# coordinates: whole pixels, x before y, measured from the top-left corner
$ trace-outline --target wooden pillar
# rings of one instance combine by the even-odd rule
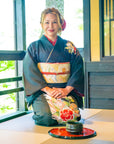
[[[14,0],[14,14],[15,30],[15,48],[17,51],[21,51],[26,50],[26,33],[25,18],[25,0]],[[24,111],[26,106],[25,105],[25,97],[24,92],[18,92],[17,95],[17,110],[22,111]],[[23,73],[22,67],[23,69],[23,65],[22,61],[16,61],[16,75],[18,76],[22,76],[22,71]],[[23,86],[23,83],[21,82],[17,82],[17,87]]]

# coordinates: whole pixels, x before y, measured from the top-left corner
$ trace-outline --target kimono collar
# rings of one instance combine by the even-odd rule
[[[57,36],[56,39],[53,41],[50,39],[45,35],[44,35],[53,46],[55,46],[57,40]]]

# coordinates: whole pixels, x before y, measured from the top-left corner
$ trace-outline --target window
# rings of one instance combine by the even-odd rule
[[[24,8],[25,10],[24,4],[24,0],[3,0],[5,1],[0,1],[0,17],[1,21],[0,34],[0,122],[1,122],[15,116],[25,114],[27,109],[26,108],[24,96],[24,90],[22,82],[22,60],[25,54],[24,50],[25,38],[25,33],[24,29],[25,24],[24,17]]]
[[[1,21],[0,26],[0,51],[6,51],[7,53],[7,49],[9,51],[15,50],[14,43],[14,13],[13,4],[13,0],[3,0],[5,1],[0,1],[0,17]],[[16,110],[16,93],[10,93],[12,94],[8,94],[2,95],[0,97],[0,116],[6,114],[10,114],[8,113],[15,112]],[[4,61],[1,57],[0,66],[0,79],[3,79],[11,77],[15,77],[16,72],[15,71],[15,61]],[[6,83],[0,83],[0,91],[8,90],[9,89],[14,88],[16,87],[16,83],[14,82],[9,83],[5,82]],[[6,11],[7,8],[7,13]]]
[[[13,10],[14,12],[13,7],[13,0],[3,0],[5,1],[0,1],[0,50],[12,50],[16,49],[14,47],[14,15]]]
[[[39,39],[39,38],[42,33],[42,29],[40,23],[40,19],[41,13],[46,7],[46,5],[45,0],[25,0],[26,20],[26,46],[28,47],[30,43],[38,39]]]
[[[104,0],[104,57],[114,56],[114,0]]]
[[[64,0],[64,17],[66,21],[66,27],[65,31],[62,32],[62,37],[71,41],[72,41],[77,48],[83,48],[84,46],[83,31],[83,0]]]

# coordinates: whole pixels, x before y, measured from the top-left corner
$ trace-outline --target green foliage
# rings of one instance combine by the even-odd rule
[[[5,71],[11,69],[15,69],[15,62],[13,61],[0,61],[0,72]]]
[[[83,30],[83,24],[81,24],[78,26],[79,30]]]
[[[10,104],[8,103],[6,104],[4,103],[0,105],[0,113],[2,114],[6,113],[10,110],[13,110],[14,109],[13,105],[16,101],[16,97],[14,93],[10,93],[12,94],[8,94],[6,98],[3,98],[3,95],[0,99],[4,101],[5,101],[5,100],[9,102],[10,100],[11,103]],[[0,72],[3,72],[1,73],[6,72],[9,70],[14,70],[15,68],[15,61],[0,61]],[[1,83],[0,86],[0,90],[7,89],[12,86],[10,85],[12,84],[6,83]]]
[[[11,86],[5,83],[4,83],[0,85],[0,87],[5,88],[9,88],[7,87]]]
[[[76,12],[76,19],[81,20],[83,19],[83,9],[77,9]],[[78,30],[83,30],[83,23],[79,23],[78,28],[80,29]]]
[[[46,0],[46,7],[53,7],[58,9],[63,16],[64,14],[64,0]]]
[[[16,101],[16,97],[14,93],[9,94],[5,99],[2,100],[6,100],[11,103],[9,105],[7,104],[3,104],[5,103],[2,104],[1,102],[0,109],[0,113],[2,114],[6,113],[10,110],[13,110],[14,108],[14,106],[13,106]]]
[[[12,110],[14,108],[9,106],[4,105],[0,105],[0,113],[5,113],[9,110]]]
[[[82,19],[83,17],[83,10],[82,9],[78,9],[76,13],[78,17],[76,17]]]
[[[16,97],[14,93],[12,93],[8,95],[10,96],[6,98],[8,99],[6,100],[11,99],[12,99],[13,103],[16,102]]]

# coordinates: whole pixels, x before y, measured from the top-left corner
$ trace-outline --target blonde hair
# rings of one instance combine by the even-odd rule
[[[43,24],[46,14],[50,14],[49,13],[53,14],[57,16],[57,20],[59,27],[58,33],[60,33],[62,31],[62,27],[63,21],[64,20],[63,17],[57,9],[53,8],[48,8],[44,10],[41,14],[41,16],[40,23]]]

